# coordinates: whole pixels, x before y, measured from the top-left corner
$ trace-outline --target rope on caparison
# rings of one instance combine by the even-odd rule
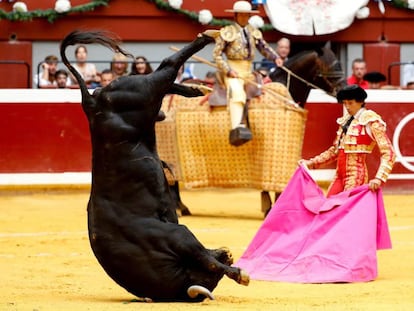
[[[271,89],[265,87],[266,85],[267,84],[260,85],[262,84],[257,83],[254,81],[247,78],[240,78],[242,79],[246,82],[254,85],[260,89],[265,89],[268,94],[269,94],[284,101],[289,104],[293,105],[298,108],[298,104],[289,98],[282,95],[276,92]]]

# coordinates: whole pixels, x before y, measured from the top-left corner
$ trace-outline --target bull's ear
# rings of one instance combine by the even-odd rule
[[[329,49],[331,49],[331,41],[327,41],[324,46],[324,48]]]

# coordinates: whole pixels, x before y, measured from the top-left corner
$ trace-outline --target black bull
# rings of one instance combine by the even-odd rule
[[[192,55],[214,40],[206,34],[200,35],[192,42],[180,51],[165,59],[154,73],[144,76],[128,76],[117,79],[109,85],[90,94],[83,79],[68,61],[65,52],[68,45],[98,43],[127,55],[119,46],[119,41],[114,37],[99,31],[84,32],[74,31],[62,40],[60,50],[62,60],[79,82],[82,98],[82,108],[88,119],[92,144],[92,181],[90,197],[88,204],[88,225],[90,244],[97,259],[109,276],[116,282],[134,295],[156,301],[201,301],[213,290],[224,275],[244,285],[248,285],[249,277],[241,269],[231,266],[233,259],[228,249],[209,250],[205,248],[185,226],[179,224],[175,209],[176,205],[171,195],[156,148],[155,123],[165,94],[174,93],[186,96],[199,96],[200,92],[191,88],[173,84],[180,66]],[[207,294],[200,294],[206,289]]]

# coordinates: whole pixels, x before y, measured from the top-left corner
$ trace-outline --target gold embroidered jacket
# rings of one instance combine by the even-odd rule
[[[244,27],[247,33],[247,40],[243,32],[243,28],[237,24],[231,24],[233,25],[226,26],[220,29],[220,35],[216,37],[216,43],[213,52],[213,57],[217,65],[220,72],[227,74],[231,69],[226,59],[233,60],[238,60],[253,61],[255,56],[255,48],[257,48],[262,55],[273,62],[278,56],[277,54],[263,38],[261,31],[250,25]]]
[[[388,176],[391,171],[395,161],[395,153],[391,142],[386,134],[386,124],[378,114],[371,110],[367,110],[362,107],[355,116],[354,120],[351,123],[346,134],[343,133],[342,127],[351,116],[347,115],[337,119],[339,126],[336,137],[331,147],[327,150],[314,158],[310,159],[312,168],[317,168],[323,165],[334,162],[337,158],[339,148],[344,150],[345,154],[366,154],[371,153],[375,145],[378,145],[381,156],[380,164],[375,177],[386,183]]]

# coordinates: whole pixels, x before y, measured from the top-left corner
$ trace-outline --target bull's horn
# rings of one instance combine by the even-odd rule
[[[188,288],[187,293],[190,296],[188,297],[194,298],[198,295],[201,294],[205,296],[211,300],[213,300],[215,299],[212,293],[206,288],[202,286],[198,285],[193,285]]]

